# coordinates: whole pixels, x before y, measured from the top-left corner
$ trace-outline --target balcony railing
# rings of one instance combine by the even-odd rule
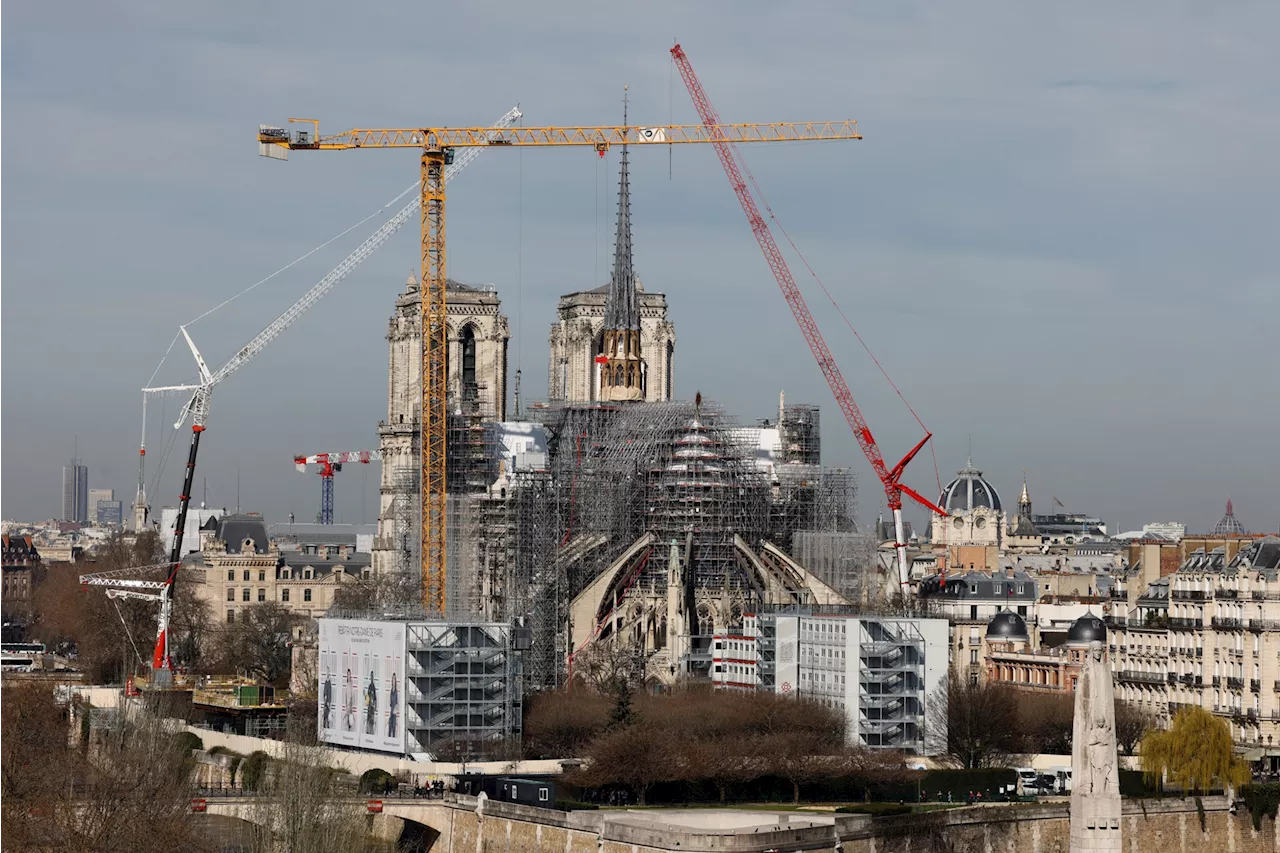
[[[1255,693],[1261,692],[1261,681],[1258,679],[1251,679],[1250,682],[1250,690]]]
[[[1166,676],[1166,683],[1172,686],[1178,684],[1178,675],[1173,672],[1169,672]]]
[[[1171,617],[1167,620],[1169,629],[1180,630],[1191,630],[1203,628],[1202,620],[1183,617]]]
[[[1273,591],[1255,590],[1251,592],[1251,598],[1258,601],[1265,600],[1280,600],[1280,591]]]
[[[1171,598],[1177,600],[1189,600],[1202,601],[1207,600],[1208,594],[1206,590],[1177,589],[1173,589],[1170,594]]]
[[[1239,591],[1235,589],[1225,588],[1218,587],[1214,593],[1215,597],[1219,599],[1239,599]]]
[[[1152,684],[1160,684],[1165,681],[1165,677],[1159,673],[1152,673],[1124,670],[1119,673],[1119,680],[1123,682],[1145,683]]]
[[[1211,621],[1212,627],[1219,630],[1239,630],[1244,628],[1244,620],[1235,618],[1217,617],[1213,617]]]
[[[1211,683],[1212,687],[1217,688],[1221,686],[1222,680],[1220,676],[1212,676]],[[1280,682],[1277,683],[1280,684]]]
[[[1280,631],[1280,620],[1251,619],[1248,623],[1249,630],[1258,632],[1265,631]]]
[[[1184,674],[1179,677],[1179,681],[1184,685],[1190,687],[1202,687],[1203,685],[1202,677],[1191,674]]]
[[[1228,677],[1226,680],[1226,685],[1228,689],[1235,690],[1242,690],[1244,685],[1243,679],[1241,678]]]
[[[1260,714],[1258,709],[1254,708],[1251,708],[1246,710],[1246,717],[1250,720],[1255,722],[1258,721]]]

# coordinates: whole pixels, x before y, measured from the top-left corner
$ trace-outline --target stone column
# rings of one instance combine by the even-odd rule
[[[1103,657],[1103,644],[1095,639],[1090,644],[1077,684],[1073,731],[1072,790],[1070,802],[1070,852],[1078,853],[1122,853],[1121,800],[1118,785],[1118,759],[1115,725],[1114,694],[1111,674]]]

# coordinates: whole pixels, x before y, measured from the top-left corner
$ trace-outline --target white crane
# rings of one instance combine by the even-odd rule
[[[172,607],[173,585],[182,557],[182,544],[200,437],[208,417],[212,391],[220,383],[252,360],[410,220],[420,208],[422,193],[415,193],[412,201],[381,226],[343,261],[215,371],[210,370],[184,325],[179,328],[198,366],[199,378],[196,384],[144,388],[144,434],[139,466],[139,502],[145,506],[142,479],[145,454],[145,403],[148,394],[193,391],[192,395],[180,412],[174,428],[179,429],[190,415],[192,426],[192,438],[169,562],[167,579],[161,583],[158,595],[160,604],[157,639],[152,661],[153,673],[171,673],[167,631]],[[149,593],[136,593],[139,583],[149,590],[154,581],[129,581],[86,574],[81,579],[84,584],[109,586],[110,597],[149,597]],[[446,184],[485,150],[475,146],[459,154],[445,175]],[[490,127],[496,133],[515,124],[523,115],[515,106]]]

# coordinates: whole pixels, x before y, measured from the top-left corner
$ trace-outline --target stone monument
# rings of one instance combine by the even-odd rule
[[[1103,644],[1095,639],[1089,645],[1077,684],[1074,712],[1072,769],[1072,789],[1070,801],[1070,853],[1098,853],[1102,851],[1122,852],[1121,801],[1118,784],[1118,768],[1114,692],[1111,673],[1103,658]]]

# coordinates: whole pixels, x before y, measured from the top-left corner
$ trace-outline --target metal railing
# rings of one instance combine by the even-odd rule
[[[1226,685],[1228,689],[1235,690],[1242,690],[1244,685],[1244,681],[1242,678],[1226,677]]]
[[[1214,593],[1215,597],[1221,599],[1230,599],[1234,600],[1239,598],[1239,590],[1234,589],[1218,587]]]
[[[1170,591],[1170,597],[1175,600],[1188,600],[1201,601],[1208,600],[1209,593],[1204,590],[1175,589]]]
[[[1123,670],[1118,675],[1118,679],[1123,682],[1159,684],[1165,682],[1165,676],[1159,673],[1150,673],[1127,670]]]
[[[1247,625],[1251,631],[1280,631],[1280,620],[1250,619]]]
[[[1244,625],[1244,620],[1236,618],[1218,617],[1211,618],[1211,624],[1213,628],[1221,630],[1236,630],[1243,629]]]

